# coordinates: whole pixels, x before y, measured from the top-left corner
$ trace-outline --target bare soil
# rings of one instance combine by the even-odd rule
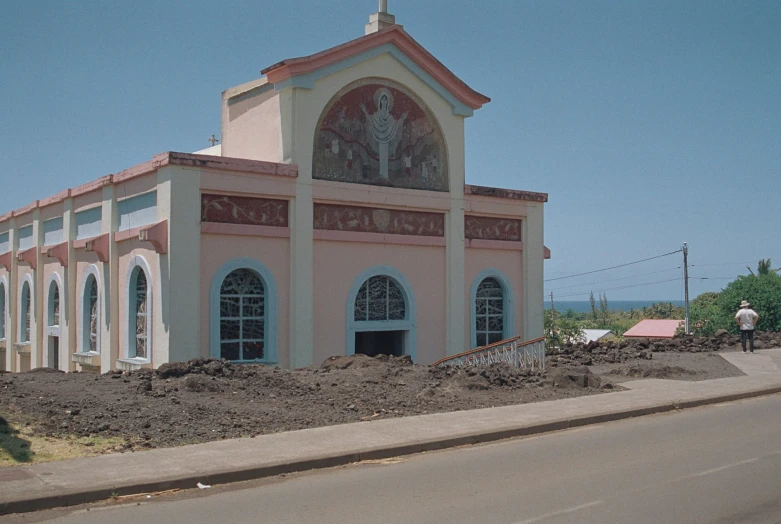
[[[351,356],[330,358],[319,367],[285,370],[257,365],[234,365],[227,361],[204,359],[163,365],[157,371],[145,370],[131,373],[111,372],[101,375],[85,373],[64,373],[45,368],[24,373],[0,373],[0,433],[12,422],[23,421],[28,432],[47,437],[88,437],[119,438],[122,443],[108,451],[118,451],[164,447],[346,423],[544,401],[615,391],[620,383],[636,378],[665,378],[683,380],[700,380],[741,375],[740,371],[717,355],[716,351],[735,351],[735,337],[728,335],[712,339],[684,338],[657,344],[645,341],[567,346],[549,355],[546,372],[529,372],[498,364],[483,368],[435,368],[413,364],[408,358]],[[781,346],[781,339],[770,339],[764,347]]]

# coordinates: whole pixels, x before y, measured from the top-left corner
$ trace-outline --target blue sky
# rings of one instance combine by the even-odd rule
[[[691,295],[720,288],[764,257],[781,267],[781,1],[496,1],[389,0],[389,9],[410,34],[467,83],[493,100],[466,122],[467,183],[548,192],[544,235],[554,257],[546,263],[546,280],[636,261],[677,250],[685,240],[690,246]],[[143,0],[128,2],[38,0],[0,3],[0,213],[141,162],[162,151],[193,151],[208,146],[207,137],[220,134],[220,94],[224,89],[259,77],[259,70],[284,58],[310,54],[362,35],[368,16],[377,9],[377,0],[342,0],[338,2],[238,0],[228,2]],[[615,300],[683,298],[680,253],[615,270],[545,283],[562,300],[587,300],[589,289]]]

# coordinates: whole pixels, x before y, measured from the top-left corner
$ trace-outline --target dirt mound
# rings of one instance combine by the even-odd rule
[[[609,371],[607,375],[620,375],[629,377],[633,377],[669,379],[673,378],[677,379],[683,376],[687,376],[691,377],[697,375],[696,371],[687,369],[679,366],[673,366],[658,364],[634,364],[625,368],[619,368]]]
[[[592,378],[582,382],[588,387],[570,388],[563,380],[551,381],[544,373],[519,370],[503,364],[471,369],[414,365],[408,357],[369,357],[358,355],[328,358],[321,367],[287,370],[258,365],[239,365],[216,359],[195,359],[188,362],[165,364],[155,371],[111,372],[104,374],[38,372],[0,375],[0,415],[29,419],[37,432],[53,436],[70,435],[81,436],[98,435],[124,438],[124,449],[169,446],[367,420],[525,403],[599,393]]]
[[[553,370],[548,373],[548,380],[553,382],[554,386],[565,388],[600,388],[602,384],[600,377],[591,372],[589,368],[585,366],[579,366],[575,367],[559,367]]]

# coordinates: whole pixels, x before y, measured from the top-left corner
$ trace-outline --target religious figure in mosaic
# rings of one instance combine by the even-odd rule
[[[349,85],[334,96],[321,115],[317,128],[313,158],[313,178],[336,181],[439,191],[449,191],[446,148],[441,129],[433,114],[417,96],[405,87],[387,79],[367,78]]]
[[[374,98],[377,109],[375,113],[369,114],[364,103],[360,102],[360,107],[366,118],[368,131],[376,145],[379,156],[379,177],[388,180],[389,149],[392,153],[391,145],[398,146],[398,137],[408,115],[404,112],[398,120],[390,112],[393,106],[393,96],[387,88],[380,88],[375,93]]]

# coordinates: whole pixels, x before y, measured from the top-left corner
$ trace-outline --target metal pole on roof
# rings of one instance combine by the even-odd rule
[[[688,247],[686,242],[684,242],[682,251],[683,251],[684,278],[685,288],[685,333],[690,335],[690,315],[689,294],[689,290],[688,265],[687,261],[688,257]]]

